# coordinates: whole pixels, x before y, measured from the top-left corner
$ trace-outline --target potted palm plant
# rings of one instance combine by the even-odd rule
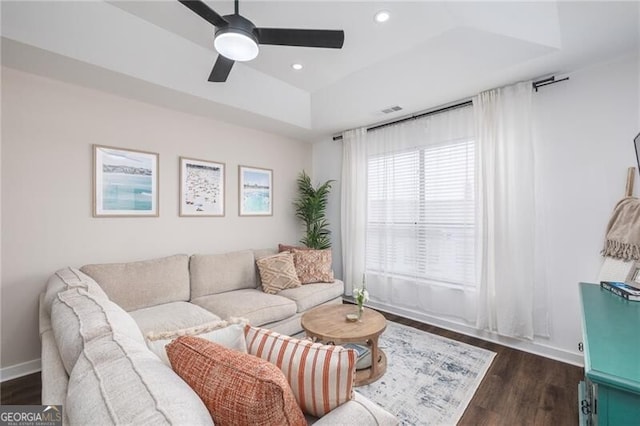
[[[297,179],[298,193],[298,197],[294,203],[296,210],[296,216],[304,223],[306,231],[304,237],[299,241],[309,248],[318,249],[326,249],[331,247],[329,224],[326,218],[326,211],[328,199],[332,184],[335,180],[329,180],[315,188],[312,184],[310,177],[303,170]]]

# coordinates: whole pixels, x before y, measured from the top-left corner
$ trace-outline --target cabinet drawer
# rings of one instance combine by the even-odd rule
[[[622,425],[636,425],[640,424],[640,394],[633,393],[602,385],[598,385],[597,403],[598,415],[598,424],[602,426],[609,425],[613,426]]]
[[[628,301],[602,289],[596,284],[580,283],[582,312],[585,371],[585,384],[578,390],[586,396],[579,398],[580,424],[585,424],[582,415],[587,416],[586,424],[599,426],[640,425],[640,358],[637,353],[640,346],[640,333],[637,326],[640,322],[640,302]]]

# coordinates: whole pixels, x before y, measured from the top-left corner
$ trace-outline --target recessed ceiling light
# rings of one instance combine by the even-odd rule
[[[303,65],[299,63],[295,63],[291,65],[292,68],[297,71],[302,69],[303,67]]]
[[[388,21],[390,17],[390,13],[389,12],[385,10],[381,10],[375,14],[374,19],[376,22],[381,23]]]

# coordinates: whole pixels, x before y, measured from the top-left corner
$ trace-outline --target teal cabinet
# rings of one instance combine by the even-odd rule
[[[585,381],[579,388],[580,424],[609,425],[640,425],[640,302],[628,301],[601,288],[596,284],[580,283],[580,293],[582,308],[583,340],[585,371]]]

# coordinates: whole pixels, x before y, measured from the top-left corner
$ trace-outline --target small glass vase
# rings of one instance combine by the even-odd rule
[[[357,307],[357,318],[359,322],[362,318],[362,317],[364,310],[364,306],[360,304],[358,304]]]

